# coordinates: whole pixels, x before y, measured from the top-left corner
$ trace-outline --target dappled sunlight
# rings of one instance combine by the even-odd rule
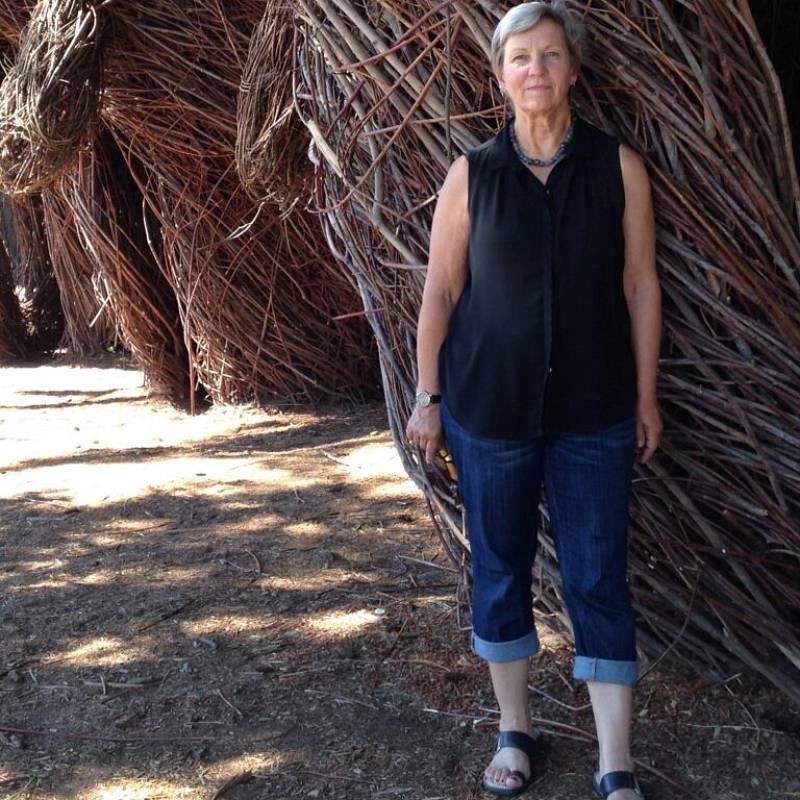
[[[408,500],[409,496],[416,492],[416,488],[410,480],[396,480],[392,482],[388,479],[379,481],[377,480],[370,484],[366,484],[361,488],[359,493],[364,500]]]
[[[4,590],[11,594],[19,594],[44,589],[59,589],[72,588],[80,586],[101,586],[110,584],[117,579],[117,575],[108,571],[99,571],[94,569],[91,573],[78,579],[70,572],[57,577],[52,576],[36,581],[21,580],[18,574],[16,585],[9,586]]]
[[[291,765],[296,760],[290,752],[274,750],[264,750],[260,749],[255,751],[220,760],[210,767],[207,774],[212,773],[216,783],[221,783],[245,772],[265,775],[271,770],[285,765]],[[253,791],[253,796],[260,796],[257,792]]]
[[[314,535],[326,533],[326,527],[320,523],[308,521],[302,521],[300,522],[283,524],[283,529],[287,534],[294,535]]]
[[[213,504],[242,496],[242,486],[259,493],[304,489],[317,483],[301,471],[296,475],[292,467],[275,469],[274,460],[264,457],[276,436],[302,430],[308,422],[301,416],[268,416],[257,406],[216,406],[193,417],[165,403],[146,401],[141,372],[130,370],[47,366],[6,371],[0,393],[0,407],[14,409],[14,419],[0,414],[0,438],[10,446],[0,449],[0,497],[19,498],[31,508],[22,521],[35,525],[56,522],[77,510],[83,511],[144,500],[179,483],[195,496]],[[41,414],[47,413],[47,433],[43,436]]]
[[[327,736],[312,742],[303,715],[325,713],[331,701],[293,686],[325,690],[351,652],[367,657],[391,630],[371,589],[409,589],[394,556],[397,548],[429,557],[401,539],[420,513],[411,505],[418,492],[404,474],[384,425],[384,409],[376,404],[351,413],[338,407],[215,408],[192,417],[161,402],[145,402],[139,374],[112,371],[78,373],[66,368],[40,389],[19,386],[8,415],[0,414],[0,436],[10,443],[0,454],[0,507],[5,568],[0,577],[0,639],[10,655],[0,659],[0,691],[8,724],[54,734],[13,752],[23,765],[16,791],[33,775],[51,800],[207,800],[247,772],[249,781],[223,791],[225,798],[289,797],[285,787],[327,775],[333,764],[320,762],[320,775],[304,769],[330,748]],[[332,756],[339,780],[370,782],[351,764],[350,744]],[[339,704],[360,693],[342,690]],[[343,684],[356,673],[345,664]]]
[[[359,491],[365,498],[378,499],[386,499],[401,498],[417,492],[416,488],[404,471],[400,457],[391,440],[370,442],[358,447],[340,459],[340,467],[359,482]]]
[[[81,800],[194,800],[197,796],[197,789],[171,781],[134,778],[128,776],[102,783],[94,787],[83,790],[80,796]]]
[[[198,636],[223,633],[232,635],[239,633],[255,634],[274,625],[274,621],[269,621],[268,615],[250,615],[236,613],[238,614],[215,614],[207,616],[200,620],[185,622],[181,627],[182,631],[190,635]]]
[[[331,637],[348,636],[369,626],[379,623],[383,616],[383,611],[361,609],[356,611],[344,612],[337,611],[327,612],[308,618],[305,625],[314,631],[321,632]]]
[[[225,758],[203,767],[201,773],[181,781],[162,777],[150,778],[133,775],[116,776],[105,779],[99,776],[94,781],[78,779],[75,793],[57,795],[58,799],[83,800],[197,800],[216,796],[217,789],[236,777],[248,772],[254,777],[245,784],[245,793],[240,792],[236,797],[261,797],[259,782],[273,771],[292,764],[297,758],[291,753],[263,748],[263,744],[253,751]],[[88,770],[79,770],[84,774]]]
[[[61,578],[54,578],[52,577],[33,582],[18,583],[8,587],[4,590],[10,595],[20,594],[25,591],[45,589],[63,589],[67,587],[75,585],[74,577],[66,576]]]
[[[370,442],[354,450],[342,459],[345,465],[358,470],[362,478],[392,478],[402,473],[402,465],[399,457],[391,442]]]
[[[538,618],[536,623],[537,635],[541,651],[553,651],[565,647],[569,647],[570,642],[566,633],[557,631],[550,627],[547,623]]]
[[[43,456],[68,455],[97,446],[123,452],[130,449],[132,459],[145,448],[183,447],[192,442],[201,443],[210,436],[234,436],[253,421],[264,423],[263,410],[251,405],[213,407],[202,414],[191,416],[162,401],[147,400],[141,371],[124,369],[65,366],[42,366],[7,370],[0,391],[0,407],[14,408],[16,419],[27,417],[35,421],[46,408],[48,415],[48,437],[41,437],[37,431],[18,426],[8,430],[8,439],[16,442],[13,452],[0,452],[0,462],[13,463]],[[269,434],[287,432],[303,425],[295,421],[272,418],[268,422]],[[136,427],[136,442],[132,442],[130,426],[136,424],[138,417],[147,418],[147,425]],[[66,424],[82,407],[90,412],[81,414],[81,425]],[[53,390],[66,385],[69,389]]]
[[[80,579],[81,580],[77,582],[82,585],[93,586],[106,585],[118,579],[117,573],[107,570],[99,570],[95,567],[91,573]]]
[[[283,578],[275,576],[265,577],[261,579],[259,583],[263,588],[267,588],[275,590],[284,590],[292,592],[313,592],[327,587],[330,582],[327,578],[327,575],[307,575],[302,579],[294,578]]]
[[[54,653],[41,659],[42,664],[54,663],[79,667],[111,667],[147,658],[148,654],[137,646],[118,637],[99,636],[77,646],[70,650]]]
[[[65,564],[63,560],[58,558],[47,560],[21,560],[15,563],[16,570],[23,570],[27,572],[31,572],[40,571],[44,572],[51,571],[63,568]]]
[[[288,471],[281,469],[269,469],[263,466],[256,467],[251,458],[227,458],[221,461],[210,458],[181,458],[149,459],[144,463],[137,461],[108,462],[100,458],[83,463],[69,463],[28,469],[14,478],[12,472],[0,477],[0,492],[4,493],[13,486],[16,493],[34,493],[46,491],[57,485],[70,502],[84,508],[101,507],[110,503],[120,503],[144,497],[179,480],[199,495],[206,495],[218,499],[229,495],[236,496],[241,493],[241,486],[231,481],[233,471],[240,468],[255,471],[262,490],[271,486],[284,487],[288,484],[302,486],[311,483],[299,481]],[[203,473],[202,485],[198,485],[198,473]],[[98,473],[98,462],[102,462],[102,471]]]
[[[29,367],[16,367],[13,371],[7,370],[4,375],[3,388],[0,394],[3,403],[11,405],[27,405],[31,398],[35,398],[39,401],[45,401],[52,396],[57,397],[64,392],[52,392],[53,386],[61,386],[64,382],[64,374],[69,375],[70,395],[85,395],[96,396],[133,389],[140,389],[144,386],[142,372],[124,369],[99,368],[76,365],[65,366],[53,365],[38,365]],[[27,398],[26,402],[18,403],[19,398]]]

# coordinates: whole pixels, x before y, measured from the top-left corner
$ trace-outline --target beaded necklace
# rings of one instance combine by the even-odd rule
[[[575,124],[575,119],[573,114],[570,124],[564,137],[553,155],[545,159],[539,159],[526,155],[522,150],[515,135],[515,118],[510,125],[510,136],[513,147],[519,159],[527,165],[532,166],[544,167],[552,165],[562,157],[573,136]]]

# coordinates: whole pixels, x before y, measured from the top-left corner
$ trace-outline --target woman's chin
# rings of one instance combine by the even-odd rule
[[[536,114],[543,114],[557,110],[561,107],[561,103],[553,102],[552,99],[543,99],[529,98],[514,106],[517,113]]]

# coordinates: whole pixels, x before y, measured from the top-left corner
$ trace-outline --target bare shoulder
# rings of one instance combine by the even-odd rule
[[[467,188],[469,167],[467,159],[465,155],[459,155],[450,166],[444,183],[442,189],[446,188],[451,192],[457,193],[466,192]]]
[[[626,188],[630,187],[633,188],[645,186],[649,185],[649,179],[645,163],[641,155],[628,145],[620,142],[619,149],[619,155],[623,178]]]
[[[460,154],[450,166],[446,177],[440,191],[437,205],[441,212],[449,215],[462,215],[466,213],[468,198],[468,175],[469,167],[467,157]]]

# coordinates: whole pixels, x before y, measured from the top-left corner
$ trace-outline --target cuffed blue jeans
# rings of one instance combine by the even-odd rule
[[[541,486],[544,485],[564,597],[575,639],[574,679],[634,685],[638,676],[635,636],[635,619],[626,578],[629,505],[635,450],[635,417],[630,417],[599,432],[588,434],[559,434],[518,441],[478,437],[460,427],[443,402],[441,412],[444,435],[457,470],[459,491],[470,545],[473,577],[471,650],[488,661],[511,661],[537,653],[539,646],[532,610],[532,567],[536,554]]]

